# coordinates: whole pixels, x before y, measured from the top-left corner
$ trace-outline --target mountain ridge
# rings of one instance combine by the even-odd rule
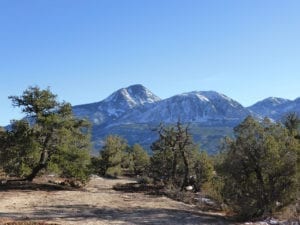
[[[233,134],[232,128],[242,121],[246,116],[251,115],[259,119],[269,116],[273,120],[279,120],[286,113],[290,111],[294,111],[300,114],[300,97],[293,100],[271,97],[267,98],[256,103],[249,107],[245,107],[237,101],[221,93],[214,91],[193,91],[175,95],[165,99],[160,98],[141,84],[137,84],[122,88],[114,92],[106,98],[101,101],[89,104],[77,105],[73,107],[73,112],[76,117],[82,118],[86,118],[93,123],[92,138],[94,143],[95,151],[100,149],[106,136],[112,134],[118,135],[127,139],[130,144],[139,143],[149,150],[151,143],[157,138],[157,134],[151,130],[161,123],[172,124],[179,120],[183,123],[187,124],[191,124],[191,132],[196,142],[201,144],[208,152],[213,153],[217,151],[219,141],[224,136]]]
[[[291,100],[277,97],[268,97],[248,107],[247,107],[250,111],[254,112],[262,117],[267,117],[272,119],[275,121],[277,121],[283,118],[283,116],[289,112],[293,112],[300,113],[300,101],[297,99],[300,99],[300,98],[296,98],[295,100]]]
[[[174,123],[179,119],[183,122],[197,122],[204,123],[213,120],[222,120],[226,119],[230,120],[234,120],[238,117],[245,116],[250,114],[249,110],[244,109],[242,105],[230,98],[222,94],[212,91],[194,91],[173,96],[158,102],[149,109],[141,109],[141,107],[136,109],[122,117],[120,119],[128,122],[132,121],[135,123],[148,123],[146,122],[157,123],[161,122]],[[243,114],[241,115],[235,115],[237,114]]]

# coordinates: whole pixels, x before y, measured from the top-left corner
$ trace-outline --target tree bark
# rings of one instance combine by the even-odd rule
[[[37,175],[42,169],[46,168],[48,160],[49,160],[50,154],[48,151],[48,145],[50,141],[52,134],[53,130],[53,126],[51,129],[51,132],[47,134],[45,139],[43,143],[43,146],[40,158],[38,165],[33,168],[31,174],[30,174],[24,179],[31,182]]]
[[[172,168],[171,179],[174,184],[175,181],[177,166],[177,155],[176,150],[173,149],[172,151],[173,153],[173,157]]]
[[[34,167],[30,175],[29,175],[24,179],[31,182],[33,181],[33,180],[42,169],[46,168],[46,164],[39,164],[35,167]]]
[[[43,152],[41,154],[40,160],[38,165],[32,169],[31,175],[30,173],[25,179],[26,180],[31,182],[37,175],[42,169],[46,168],[48,159],[48,154],[47,150],[43,150]]]
[[[185,155],[184,151],[182,151],[182,156],[185,167],[185,171],[183,184],[182,185],[181,190],[182,192],[187,185],[188,185],[189,177],[190,170],[189,169],[189,164],[186,156]]]
[[[263,178],[261,171],[262,170],[258,167],[255,168],[256,177],[259,182],[260,186],[260,197],[259,195],[260,200],[258,202],[258,208],[260,209],[257,216],[262,216],[266,209],[266,207],[264,206],[268,205],[269,202],[267,194],[265,190],[265,186]]]

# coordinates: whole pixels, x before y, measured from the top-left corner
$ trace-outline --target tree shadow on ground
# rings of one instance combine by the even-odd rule
[[[152,224],[167,225],[171,224],[197,225],[199,224],[204,225],[209,224],[224,225],[231,224],[224,217],[201,212],[190,211],[186,210],[176,209],[154,208],[134,207],[136,208],[117,208],[105,207],[99,208],[88,205],[83,205],[80,204],[76,205],[65,205],[43,206],[31,213],[0,213],[0,217],[8,217],[16,219],[21,219],[25,217],[33,220],[56,221],[82,222],[83,225],[87,220],[100,221],[110,223],[118,223],[122,222],[126,224],[139,225],[148,225]]]
[[[5,222],[1,222],[0,220],[0,224],[3,225],[60,225],[55,223],[53,223],[49,224],[51,223],[41,222],[25,221],[17,221]]]
[[[21,190],[22,191],[65,191],[65,190],[69,191],[74,190],[79,190],[68,186],[64,186],[55,184],[45,183],[39,183],[29,182],[23,181],[25,182],[11,182],[3,184],[0,184],[0,192],[9,191]]]
[[[165,194],[164,191],[164,187],[161,185],[143,184],[139,184],[135,182],[131,182],[133,183],[119,184],[117,184],[113,186],[113,189],[116,191],[120,191],[126,193],[143,193],[149,195],[156,195],[160,196]]]

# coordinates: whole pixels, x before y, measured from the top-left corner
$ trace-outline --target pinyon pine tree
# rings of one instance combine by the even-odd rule
[[[57,101],[57,96],[52,93],[49,89],[42,90],[38,87],[30,87],[24,91],[22,96],[13,96],[9,97],[12,101],[14,106],[20,107],[25,114],[25,119],[13,122],[10,130],[1,133],[0,142],[0,160],[6,172],[9,174],[20,176],[26,180],[31,181],[41,172],[47,170],[54,170],[61,175],[65,177],[70,177],[85,181],[88,176],[88,166],[90,162],[89,152],[90,148],[89,123],[84,120],[80,120],[73,117],[71,104],[63,102],[61,103]]]

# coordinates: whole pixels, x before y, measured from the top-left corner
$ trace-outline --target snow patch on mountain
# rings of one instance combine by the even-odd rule
[[[276,121],[277,120],[281,119],[284,115],[285,114],[291,111],[298,111],[296,106],[294,106],[293,101],[287,99],[275,97],[270,97],[256,103],[248,108],[250,110],[255,113],[259,115],[263,118],[264,117],[268,117]]]
[[[118,122],[147,123],[158,123],[162,122],[169,123],[174,123],[179,119],[183,122],[196,122],[209,124],[233,122],[239,121],[251,113],[237,102],[222,94],[211,91],[207,92],[203,91],[194,91],[173,96],[173,97],[160,101],[153,105],[147,106],[146,107],[142,106],[138,107],[119,119]]]

